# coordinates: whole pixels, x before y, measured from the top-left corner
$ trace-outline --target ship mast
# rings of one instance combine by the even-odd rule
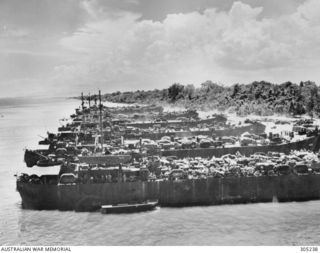
[[[103,130],[102,115],[102,109],[101,96],[101,92],[99,89],[99,104],[100,120],[100,124],[101,140],[101,149],[103,153],[103,145],[104,139]]]
[[[81,94],[81,98],[82,104],[81,102],[82,107],[82,111],[84,108],[84,102],[83,91]]]

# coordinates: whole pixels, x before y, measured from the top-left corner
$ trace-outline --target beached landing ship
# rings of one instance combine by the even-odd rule
[[[177,181],[128,182],[126,183],[79,185],[66,185],[30,184],[21,182],[17,182],[17,189],[21,195],[23,208],[41,210],[57,209],[61,210],[94,211],[100,209],[102,205],[110,205],[118,203],[142,202],[151,199],[159,199],[159,206],[181,206],[204,205],[211,205],[264,202],[281,201],[303,201],[320,199],[320,175],[316,174],[310,175],[289,175],[273,177],[247,177],[225,178],[214,178]]]
[[[73,146],[60,146],[59,155],[52,160],[46,158],[41,160],[42,156],[48,157],[51,151],[45,154],[40,152],[26,151],[27,158],[32,158],[35,153],[34,159],[26,160],[27,164],[36,162],[37,167],[32,168],[32,175],[25,174],[17,178],[17,189],[21,195],[23,207],[33,209],[52,209],[90,211],[97,210],[103,205],[111,205],[136,202],[140,203],[152,199],[158,199],[161,206],[209,205],[231,203],[241,203],[271,201],[275,199],[282,201],[292,201],[316,199],[320,198],[319,179],[318,170],[308,173],[297,174],[293,173],[282,173],[275,175],[241,176],[221,177],[212,175],[196,178],[185,178],[180,175],[184,171],[174,170],[170,172],[179,175],[167,180],[145,177],[146,171],[143,167],[124,169],[123,172],[128,178],[133,177],[139,180],[107,180],[106,176],[96,180],[79,181],[79,175],[85,170],[65,170],[65,165],[76,162],[84,162],[90,165],[96,164],[112,166],[122,163],[129,164],[133,161],[127,157],[98,154],[86,156],[79,155],[79,150],[70,150]],[[281,152],[287,154],[292,150],[308,149],[314,151],[319,151],[319,137],[316,132],[314,136],[298,141],[283,144],[252,146],[242,146],[227,148],[200,148],[169,150],[161,150],[160,156],[181,158],[188,157],[201,157],[205,158],[214,156],[218,157],[228,154],[234,154],[239,153],[249,155],[259,151],[266,153],[270,151]],[[118,178],[119,169],[105,167],[102,171],[110,175],[114,172]],[[82,120],[76,119],[74,125],[63,135],[74,134],[73,126],[81,126]],[[100,106],[99,117],[100,134],[103,136],[102,106]],[[82,110],[78,115],[88,115],[91,110]],[[65,145],[68,137],[59,140],[61,145]],[[92,173],[99,170],[92,169],[86,169]],[[104,138],[100,138],[102,150]],[[54,148],[55,155],[58,148]],[[38,163],[38,158],[43,162]],[[95,115],[99,111],[95,110]]]
[[[238,136],[245,132],[249,132],[253,134],[263,134],[266,126],[258,122],[249,122],[240,126],[232,127],[226,127],[223,129],[217,129],[193,131],[181,131],[156,133],[153,131],[149,131],[138,135],[134,135],[123,132],[117,132],[113,131],[107,132],[103,131],[103,123],[100,121],[100,131],[95,130],[94,132],[90,132],[85,128],[84,132],[72,130],[65,131],[61,131],[56,135],[48,133],[48,137],[45,139],[45,143],[50,143],[48,149],[28,150],[25,151],[24,159],[28,167],[39,165],[41,161],[44,167],[48,161],[48,165],[61,164],[61,159],[74,161],[74,157],[80,154],[82,148],[88,149],[92,151],[96,148],[95,139],[102,132],[103,138],[99,137],[100,141],[111,142],[117,138],[120,139],[134,138],[136,139],[148,137],[152,139],[159,139],[168,136],[172,138],[177,137],[184,137],[202,135],[214,136],[218,137],[227,136]],[[214,142],[211,147],[212,148],[202,147],[200,152],[210,156],[217,154],[222,151],[220,149],[216,152]],[[186,151],[186,156],[198,156],[199,151],[197,149],[188,151],[187,148],[180,149],[177,147],[173,152],[182,154]],[[114,165],[118,156],[109,153],[108,156],[100,155],[99,159],[104,156],[105,163],[108,163],[108,159],[110,158],[110,165]],[[134,158],[136,157],[136,152],[132,150],[126,150],[126,154]],[[49,162],[48,155],[55,155],[60,161],[55,161]],[[86,122],[85,123],[77,124],[77,127],[83,127],[84,124],[88,125],[90,123]],[[164,151],[162,155],[175,155]],[[85,159],[90,158],[81,156],[79,159]],[[118,164],[122,162],[122,157],[119,158]],[[95,160],[98,156],[96,155],[91,157]],[[242,152],[241,147],[237,151]],[[94,123],[96,128],[98,123]],[[80,141],[82,145],[77,145]]]
[[[48,166],[62,163],[61,160],[67,160],[71,161],[80,160],[80,162],[87,162],[92,163],[95,161],[101,164],[108,164],[111,166],[127,162],[133,159],[148,155],[174,156],[179,158],[190,157],[201,157],[205,158],[215,156],[220,157],[226,154],[235,154],[239,152],[244,155],[249,155],[258,152],[267,152],[271,151],[278,152],[282,152],[287,154],[292,150],[308,149],[315,150],[319,149],[318,139],[314,135],[298,141],[289,141],[283,142],[279,137],[280,143],[275,142],[267,144],[235,145],[224,146],[224,142],[229,142],[230,140],[223,138],[219,141],[213,141],[206,138],[196,143],[188,139],[175,142],[169,142],[166,148],[161,139],[158,143],[162,145],[162,149],[157,143],[143,145],[143,147],[147,147],[145,152],[141,154],[141,146],[137,149],[127,147],[119,149],[123,154],[105,154],[81,155],[81,149],[84,148],[93,151],[96,145],[92,144],[84,144],[78,147],[72,146],[68,146],[64,143],[57,145],[53,148],[38,150],[25,150],[25,161],[28,167],[31,167],[36,165],[45,166],[48,159],[47,157],[51,155],[56,155],[56,159],[48,164]],[[250,126],[249,130],[254,133],[256,132],[260,133],[266,127],[261,127],[258,122],[256,126],[252,125]],[[248,134],[264,140],[264,137],[248,133]],[[173,138],[169,134],[166,138]],[[42,160],[42,165],[38,162]],[[247,125],[244,129],[248,129]],[[238,134],[242,132],[243,131],[237,132]]]
[[[127,203],[142,203],[151,199],[157,199],[160,206],[218,205],[223,204],[249,203],[279,201],[300,201],[320,199],[320,162],[317,157],[317,162],[308,159],[310,152],[301,152],[302,156],[296,155],[285,156],[278,153],[272,153],[268,156],[259,153],[251,157],[225,157],[224,163],[229,167],[223,169],[219,166],[209,172],[198,174],[191,166],[185,170],[179,169],[172,169],[166,178],[166,173],[159,177],[152,179],[148,176],[149,170],[131,167],[125,168],[104,168],[100,167],[92,168],[88,165],[77,164],[72,172],[55,167],[34,170],[38,175],[23,175],[17,178],[17,187],[22,199],[22,207],[30,209],[52,209],[86,211],[94,211],[100,209],[104,205],[113,205]],[[222,160],[217,158],[210,161],[215,164],[221,164]],[[253,165],[248,167],[245,163],[250,165],[250,160]],[[235,161],[234,166],[230,159]],[[270,162],[257,162],[266,160]]]

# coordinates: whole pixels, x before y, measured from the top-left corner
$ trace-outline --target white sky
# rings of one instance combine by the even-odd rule
[[[78,95],[81,91],[95,93],[99,88],[104,92],[144,89],[165,88],[175,82],[199,84],[207,80],[228,85],[263,80],[274,82],[309,80],[320,82],[320,0],[314,0],[245,0],[241,1],[223,0],[79,0],[0,0],[0,97],[36,95]]]

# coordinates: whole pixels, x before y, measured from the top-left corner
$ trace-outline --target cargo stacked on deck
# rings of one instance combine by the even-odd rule
[[[24,207],[34,209],[53,209],[87,211],[97,210],[102,205],[111,205],[123,203],[141,202],[151,199],[158,199],[161,206],[211,205],[259,202],[269,202],[275,199],[279,201],[295,201],[320,199],[320,162],[316,153],[305,152],[295,152],[288,155],[274,152],[266,154],[258,153],[248,157],[239,155],[227,155],[221,158],[204,159],[196,158],[191,158],[180,160],[173,157],[167,159],[151,157],[124,167],[106,167],[94,164],[71,164],[62,166],[59,173],[55,175],[42,171],[40,175],[23,175],[17,179],[17,188],[21,195]]]
[[[197,111],[189,111],[173,113],[163,112],[163,108],[156,106],[141,106],[109,108],[96,104],[85,107],[82,100],[82,109],[76,109],[76,113],[72,115],[68,124],[59,128],[57,134],[50,133],[40,144],[50,144],[47,149],[25,150],[25,161],[27,166],[37,170],[42,169],[41,175],[24,174],[17,179],[17,188],[23,200],[23,207],[38,209],[54,209],[95,210],[98,206],[137,201],[144,201],[158,198],[161,205],[168,206],[236,203],[270,201],[275,197],[282,201],[316,199],[320,198],[317,183],[319,179],[320,163],[315,155],[309,159],[290,158],[292,162],[282,163],[289,160],[288,155],[293,150],[303,150],[318,151],[320,144],[317,126],[310,126],[311,122],[299,122],[295,125],[310,128],[308,134],[301,139],[293,139],[293,132],[288,136],[268,136],[264,133],[265,125],[259,122],[248,121],[244,124],[231,126],[224,115],[214,115],[205,119],[199,119]],[[282,157],[275,161],[283,167],[270,166],[270,173],[254,168],[256,173],[251,175],[247,166],[251,163],[274,163],[275,157]],[[46,174],[47,169],[61,165],[60,171],[55,174]],[[312,188],[299,187],[306,181],[310,181]],[[260,152],[260,156],[251,157],[255,152]],[[290,168],[290,173],[282,173],[286,168]],[[142,117],[149,121],[138,122]],[[298,134],[303,134],[297,127]],[[300,164],[292,163],[300,160]],[[276,152],[265,156],[269,152]]]

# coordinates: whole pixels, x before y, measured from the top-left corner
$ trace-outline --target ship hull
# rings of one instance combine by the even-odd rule
[[[217,118],[204,119],[196,121],[176,121],[156,122],[140,122],[126,123],[126,126],[134,127],[143,129],[147,129],[154,126],[155,125],[157,125],[161,127],[175,126],[180,127],[196,127],[200,124],[214,124],[218,122],[220,122],[225,123],[227,119],[222,117],[223,118],[215,119]]]
[[[146,132],[138,134],[125,134],[123,135],[125,139],[132,139],[143,138],[155,140],[158,140],[165,136],[180,137],[190,137],[200,135],[204,135],[220,137],[225,136],[239,136],[245,132],[249,132],[253,134],[259,134],[257,135],[264,133],[266,126],[260,123],[253,123],[253,124],[240,127],[220,129],[216,129],[204,131],[205,130],[193,131],[188,131],[166,132]]]
[[[22,201],[22,207],[25,209],[48,210],[58,209],[60,205],[60,201],[58,197],[57,185],[34,184],[27,183],[17,182],[17,190],[20,194]]]
[[[243,155],[248,156],[257,152],[265,152],[263,153],[272,152],[279,152],[283,153],[288,154],[293,150],[297,150],[306,149],[315,151],[319,150],[320,136],[315,136],[300,141],[278,145],[252,146],[229,147],[223,148],[201,148],[187,149],[165,150],[161,152],[161,156],[175,156],[180,159],[186,157],[199,157],[206,158],[214,156],[216,157],[220,157],[227,154],[234,154],[239,153]]]
[[[299,175],[293,174],[280,176],[242,177],[214,178],[174,181],[133,182],[117,183],[93,184],[67,185],[59,186],[35,185],[18,182],[17,187],[22,199],[22,204],[24,208],[33,209],[52,209],[86,211],[94,211],[99,209],[103,205],[111,205],[125,203],[141,202],[153,199],[158,199],[160,206],[182,206],[213,205],[247,203],[268,202],[277,201],[281,202],[292,201],[304,201],[320,199],[320,175],[316,174]]]

